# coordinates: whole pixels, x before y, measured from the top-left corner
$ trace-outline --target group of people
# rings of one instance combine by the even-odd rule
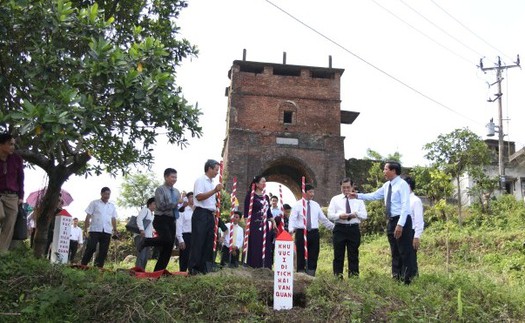
[[[361,243],[360,222],[367,219],[367,211],[363,201],[384,199],[388,241],[390,246],[392,277],[407,284],[418,274],[417,255],[420,237],[424,227],[422,202],[414,193],[415,181],[409,177],[401,178],[401,164],[392,161],[385,163],[383,170],[386,181],[382,187],[371,193],[356,193],[351,178],[343,178],[340,183],[341,193],[331,198],[326,217],[318,203],[314,201],[315,187],[306,184],[304,197],[291,207],[288,203],[279,208],[277,196],[268,197],[265,193],[266,179],[262,176],[255,176],[250,184],[244,203],[244,213],[236,209],[232,222],[220,223],[221,265],[235,267],[242,261],[252,268],[273,268],[273,248],[276,236],[284,230],[295,235],[297,271],[315,276],[320,247],[319,226],[322,225],[333,232],[333,274],[342,278],[346,252],[349,277],[359,275],[359,247]],[[216,224],[217,194],[224,188],[221,183],[215,184],[213,180],[219,174],[220,163],[211,159],[204,164],[204,174],[195,181],[194,191],[182,195],[174,186],[177,181],[177,170],[168,167],[164,172],[164,183],[156,189],[155,196],[150,198],[137,217],[139,232],[134,238],[137,251],[136,266],[145,268],[150,255],[150,247],[157,247],[160,253],[154,270],[164,270],[168,264],[176,241],[180,252],[179,264],[181,271],[189,271],[190,275],[209,273],[215,266]],[[19,205],[23,202],[24,190],[23,182],[24,178],[22,158],[14,153],[14,138],[9,134],[0,134],[0,252],[8,250]],[[87,208],[83,234],[89,238],[80,264],[85,265],[90,263],[96,251],[95,266],[103,268],[112,235],[117,235],[117,214],[115,205],[109,201],[111,190],[104,186],[100,193],[102,198],[92,201]],[[70,259],[74,258],[77,248],[82,242],[83,235],[75,217],[71,232]],[[239,224],[241,217],[245,218],[245,230]]]

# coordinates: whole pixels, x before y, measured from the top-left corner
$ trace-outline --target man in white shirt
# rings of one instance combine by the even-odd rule
[[[336,222],[333,232],[333,246],[334,250],[333,271],[335,276],[342,279],[344,267],[345,251],[347,252],[348,260],[348,277],[359,276],[359,248],[361,240],[361,236],[359,224],[363,220],[367,219],[367,211],[363,201],[358,200],[350,196],[353,189],[353,184],[350,178],[343,178],[340,183],[341,189],[341,194],[334,196],[331,200],[328,209],[328,218]]]
[[[225,224],[227,229],[224,233],[224,240],[221,252],[221,266],[225,267],[228,263],[228,267],[233,268],[238,267],[239,257],[240,252],[238,252],[242,249],[244,238],[244,230],[239,224],[240,216],[243,214],[239,211],[235,211],[234,214],[233,224],[230,222]],[[233,225],[233,236],[230,242],[230,231]],[[230,247],[232,245],[232,250],[230,255]]]
[[[209,159],[204,165],[205,174],[196,180],[194,186],[194,201],[195,209],[192,216],[192,233],[190,257],[188,266],[190,275],[205,274],[211,271],[214,263],[213,252],[215,218],[216,204],[216,193],[220,192],[224,186],[220,183],[215,185],[212,180],[219,174],[220,166],[219,162]]]
[[[68,258],[70,263],[73,263],[76,253],[78,249],[78,246],[83,244],[83,234],[82,230],[78,225],[78,218],[74,218],[73,220],[73,224],[70,231],[70,237],[69,256]]]
[[[333,231],[334,224],[328,220],[322,211],[320,205],[313,200],[316,191],[312,185],[308,184],[305,187],[305,193],[306,211],[307,249],[308,255],[306,264],[305,257],[304,242],[304,232],[305,228],[303,199],[299,200],[292,209],[289,221],[289,233],[295,233],[295,242],[297,253],[297,272],[305,272],[309,275],[314,276],[316,272],[319,253],[319,225],[320,223],[328,229]]]
[[[192,217],[194,210],[194,201],[193,192],[187,192],[185,199],[187,201],[187,205],[180,208],[180,216],[177,220],[176,229],[176,236],[180,252],[179,257],[179,267],[181,272],[186,272],[188,268],[189,257],[191,249],[192,221]]]
[[[278,204],[279,200],[277,196],[275,196],[275,195],[271,197],[271,212],[275,220],[276,217],[281,215],[281,210]]]
[[[413,252],[412,240],[413,240],[412,218],[410,215],[410,189],[408,185],[401,177],[401,166],[399,162],[393,161],[389,161],[385,163],[383,170],[384,175],[387,180],[382,187],[372,193],[362,194],[351,194],[359,199],[366,200],[379,200],[383,199],[385,203],[385,215],[388,219],[387,228],[387,235],[390,247],[392,259],[391,269],[393,278],[397,280],[402,281],[406,284],[410,284],[414,273],[412,260]]]
[[[117,232],[116,222],[117,214],[116,209],[113,203],[109,202],[111,191],[108,187],[103,187],[101,190],[101,199],[95,200],[90,203],[86,210],[87,215],[85,220],[84,231],[87,234],[89,228],[89,234],[85,251],[81,263],[83,265],[87,265],[91,260],[97,248],[97,243],[100,247],[95,260],[95,266],[102,268],[104,264],[109,248],[110,240],[113,232],[116,236]]]
[[[413,243],[412,243],[414,251],[413,252],[413,266],[414,276],[418,276],[417,252],[419,248],[420,244],[420,238],[424,228],[423,205],[421,199],[415,195],[414,191],[416,187],[415,179],[411,177],[406,177],[405,180],[408,184],[410,188],[410,206],[413,225],[414,234]]]

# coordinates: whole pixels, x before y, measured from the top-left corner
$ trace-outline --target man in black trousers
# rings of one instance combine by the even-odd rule
[[[320,247],[319,224],[321,224],[331,231],[335,225],[327,219],[318,203],[312,200],[315,194],[315,189],[311,184],[306,184],[305,189],[304,203],[307,206],[305,211],[302,199],[297,202],[292,209],[289,222],[289,229],[290,233],[295,233],[295,242],[297,253],[297,272],[304,272],[311,276],[315,276],[316,272]],[[305,261],[305,248],[304,250],[305,241],[304,237],[305,229],[307,230],[307,261]],[[305,217],[306,215],[306,226],[305,223]]]
[[[385,163],[383,170],[384,176],[388,180],[383,186],[373,193],[363,194],[352,193],[356,198],[364,200],[375,200],[384,199],[385,203],[385,216],[388,218],[387,231],[388,240],[390,245],[392,260],[392,274],[393,278],[402,281],[406,284],[410,284],[414,274],[413,261],[412,262],[413,250],[412,244],[414,232],[412,228],[412,224],[410,204],[410,186],[400,177],[401,171],[401,167],[400,163],[394,161],[390,161]]]
[[[175,241],[176,229],[175,220],[179,218],[179,207],[187,205],[187,202],[183,202],[179,191],[174,186],[177,180],[177,171],[171,167],[164,170],[164,184],[158,187],[155,192],[155,199],[156,209],[154,215],[153,226],[158,235],[157,237],[144,239],[142,244],[138,248],[140,253],[144,247],[155,246],[160,247],[159,256],[154,270],[157,271],[166,269],[170,259]]]
[[[214,265],[213,250],[216,202],[216,193],[220,192],[224,186],[220,183],[215,185],[212,180],[219,174],[220,166],[219,162],[211,159],[205,162],[205,174],[196,180],[194,186],[194,202],[195,208],[192,217],[192,235],[191,240],[192,247],[190,252],[188,268],[190,275],[205,274],[212,270]]]
[[[335,227],[333,231],[333,246],[334,250],[333,271],[334,275],[339,278],[343,277],[345,253],[347,251],[348,265],[348,277],[352,277],[359,276],[359,249],[361,241],[360,223],[367,218],[367,211],[363,201],[350,196],[354,189],[353,184],[350,178],[343,178],[340,182],[341,193],[333,197],[330,202],[328,209],[328,218],[335,222]]]

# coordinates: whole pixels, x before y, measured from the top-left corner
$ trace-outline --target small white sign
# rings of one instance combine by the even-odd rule
[[[276,143],[278,144],[289,145],[293,145],[297,146],[298,144],[299,143],[297,138],[293,138],[277,137],[276,139]]]
[[[293,291],[294,269],[294,265],[293,261],[294,257],[294,244],[293,239],[287,231],[283,231],[277,238],[275,242],[274,280],[274,303],[273,308],[276,310],[291,309],[293,306]]]
[[[70,231],[72,222],[72,218],[67,211],[64,211],[55,217],[55,223],[53,235],[53,241],[51,247],[51,262],[56,263],[67,264],[68,262],[69,247],[70,241]]]

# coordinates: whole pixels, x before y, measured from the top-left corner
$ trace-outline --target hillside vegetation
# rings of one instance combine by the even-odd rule
[[[335,280],[331,273],[332,251],[329,232],[322,232],[322,247],[317,277],[313,280],[297,274],[294,308],[288,311],[273,311],[272,306],[273,275],[269,270],[225,269],[209,275],[193,277],[169,276],[158,280],[136,279],[126,272],[133,265],[125,262],[109,263],[107,271],[75,269],[59,265],[51,265],[46,260],[35,259],[29,251],[23,250],[0,256],[0,321],[5,322],[131,322],[213,321],[240,322],[266,321],[321,322],[376,321],[385,322],[525,322],[525,208],[520,203],[507,200],[494,206],[496,215],[481,215],[472,210],[460,228],[455,222],[433,221],[422,237],[422,247],[418,254],[420,275],[409,287],[395,282],[389,276],[390,255],[386,236],[381,234],[365,236],[360,249],[360,278]],[[175,270],[176,264],[171,263],[169,269]]]

